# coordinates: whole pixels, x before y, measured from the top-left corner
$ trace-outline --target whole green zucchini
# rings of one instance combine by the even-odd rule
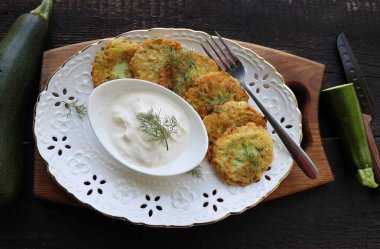
[[[4,207],[12,203],[15,199],[21,187],[22,174],[23,168],[23,147],[22,145],[25,110],[31,107],[26,105],[34,86],[35,88],[40,72],[41,61],[48,28],[48,22],[52,7],[52,0],[43,0],[40,6],[29,13],[21,15],[14,23],[9,31],[0,43],[0,208]]]
[[[367,141],[359,103],[353,84],[350,83],[326,89],[322,91],[322,97],[326,100],[329,105],[331,115],[336,124],[347,153],[351,158],[356,169],[358,178],[362,185],[372,188],[378,187],[378,185],[374,179],[371,156]]]

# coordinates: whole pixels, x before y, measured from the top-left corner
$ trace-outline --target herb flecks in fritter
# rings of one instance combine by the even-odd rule
[[[163,70],[161,79],[160,84],[168,87],[181,96],[185,94],[189,88],[193,86],[194,81],[201,76],[210,72],[214,72],[218,71],[218,67],[216,63],[212,60],[196,52],[192,51],[183,51],[185,50],[177,51],[172,49],[168,51],[168,58],[165,69]]]
[[[266,129],[262,127],[257,126],[253,123],[248,123],[247,125],[235,128],[228,129],[214,144],[211,149],[211,163],[215,168],[220,177],[228,184],[247,185],[260,179],[262,175],[269,167],[273,159],[273,142]]]
[[[161,77],[162,72],[164,71],[168,56],[168,51],[171,49],[175,51],[179,51],[183,49],[180,44],[174,41],[167,39],[157,38],[153,38],[147,40],[143,42],[141,46],[136,52],[131,60],[131,64],[132,72],[135,78],[141,79],[149,81],[156,83],[160,83]],[[162,86],[168,87],[166,84]]]

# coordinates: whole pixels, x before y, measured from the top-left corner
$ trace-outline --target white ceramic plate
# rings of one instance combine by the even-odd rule
[[[101,145],[91,129],[88,118],[80,119],[74,114],[69,119],[63,103],[78,99],[80,104],[86,104],[93,87],[91,76],[91,68],[95,53],[101,49],[105,39],[86,48],[69,59],[50,79],[46,90],[42,92],[36,106],[34,131],[39,152],[48,165],[48,170],[62,188],[82,202],[106,215],[127,220],[134,223],[155,226],[188,226],[211,223],[222,219],[231,214],[237,214],[257,204],[272,192],[288,174],[292,165],[292,159],[277,135],[272,133],[272,128],[268,123],[268,130],[274,142],[274,160],[259,182],[243,187],[229,186],[219,180],[211,165],[205,160],[201,164],[202,178],[195,178],[190,173],[169,177],[152,177],[129,170],[112,158]],[[246,78],[261,101],[282,124],[295,141],[301,141],[301,117],[294,95],[284,83],[282,76],[268,63],[253,52],[231,41],[227,41],[236,55],[241,59],[247,70]],[[180,42],[187,49],[191,49],[204,54],[200,45],[208,37],[207,33],[186,29],[158,29],[130,31],[121,36],[140,42],[151,37],[167,37]]]

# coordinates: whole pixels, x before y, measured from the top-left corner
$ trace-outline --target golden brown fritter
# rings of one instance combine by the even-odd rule
[[[146,80],[157,83],[160,83],[161,75],[168,58],[169,51],[173,50],[178,51],[182,49],[180,44],[171,40],[167,39],[157,38],[153,38],[145,41],[142,45],[136,52],[133,57],[131,61],[131,66],[132,72],[135,78]],[[167,88],[169,86],[163,85]]]
[[[248,123],[247,125],[235,128],[228,129],[214,144],[211,149],[211,163],[215,168],[220,177],[228,184],[237,184],[243,186],[254,182],[260,179],[264,171],[266,171],[273,160],[273,142],[266,129],[262,127],[257,126],[253,123]]]
[[[216,110],[223,104],[229,101],[248,101],[249,97],[243,88],[239,85],[238,81],[225,72],[219,71],[221,72],[214,72],[206,74],[200,77],[194,82],[194,86],[192,87],[185,93],[184,97],[187,102],[193,106],[193,107],[198,113],[202,118]]]
[[[119,38],[111,39],[106,41],[104,45],[102,50],[108,49],[111,48],[117,48],[130,49],[128,48],[132,45],[139,45],[141,44],[132,41],[126,38],[120,37]],[[130,55],[133,56],[134,53]]]
[[[198,53],[193,51],[182,51],[171,50],[169,53],[168,59],[164,69],[161,74],[160,84],[168,87],[175,92],[181,96],[183,96],[189,88],[193,86],[194,81],[199,77],[205,74],[210,72],[214,72],[218,71],[218,66],[213,60]]]
[[[251,106],[247,102],[241,101],[242,102],[229,101],[221,106],[217,112],[214,112],[204,118],[203,121],[207,130],[208,135],[210,144],[218,139],[229,128],[233,128],[243,126],[247,124],[248,122],[252,122],[261,127],[266,128],[266,118],[259,113]]]
[[[124,78],[131,78],[132,74],[130,68],[130,61],[139,46],[139,44],[128,40],[124,38],[116,38],[118,39],[113,39],[106,42],[102,50],[97,53],[95,57],[92,69],[92,76],[93,82],[95,87],[107,81],[115,79]]]

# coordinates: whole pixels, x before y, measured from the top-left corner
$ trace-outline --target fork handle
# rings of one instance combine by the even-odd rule
[[[290,136],[281,125],[270,113],[261,103],[256,97],[253,92],[245,82],[242,85],[263,113],[278,135],[289,152],[299,167],[308,177],[313,179],[317,178],[318,171],[314,164],[305,152]]]

